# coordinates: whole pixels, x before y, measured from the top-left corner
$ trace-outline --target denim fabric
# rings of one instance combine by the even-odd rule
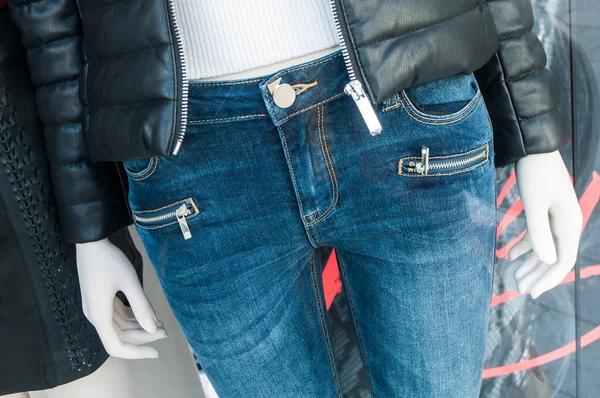
[[[492,285],[495,244],[496,204],[492,133],[488,113],[473,75],[457,75],[400,92],[374,108],[384,131],[371,137],[353,99],[342,91],[349,78],[340,51],[260,78],[191,83],[189,124],[181,151],[176,157],[146,159],[124,162],[130,177],[130,201],[138,230],[172,308],[199,360],[220,397],[340,397],[341,390],[320,278],[324,251],[334,248],[369,384],[375,397],[478,397]],[[279,78],[298,92],[294,104],[285,110],[275,105],[267,84]],[[424,145],[429,148],[431,169],[427,176],[414,171]],[[182,207],[191,238],[185,239],[174,211]]]

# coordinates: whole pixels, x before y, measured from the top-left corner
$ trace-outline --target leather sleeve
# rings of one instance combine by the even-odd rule
[[[117,163],[111,162],[93,162],[86,151],[82,127],[82,106],[79,96],[79,80],[83,65],[81,49],[81,21],[75,0],[8,0],[13,19],[21,31],[23,43],[27,50],[27,58],[31,79],[36,88],[36,101],[40,118],[44,126],[44,136],[51,168],[51,176],[63,231],[63,239],[71,243],[82,243],[103,239],[129,225],[131,220]]]
[[[512,163],[529,154],[551,152],[568,145],[570,137],[564,118],[559,107],[559,99],[556,85],[550,71],[546,68],[547,58],[542,44],[533,32],[534,20],[532,5],[530,0],[486,0],[492,13],[500,41],[499,50],[483,68],[475,72],[489,111],[494,130],[495,142],[495,164],[499,167]]]

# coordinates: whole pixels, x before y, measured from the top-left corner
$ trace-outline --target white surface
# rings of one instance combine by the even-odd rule
[[[178,21],[182,35],[189,79],[194,80],[225,75],[260,67],[301,56],[338,45],[338,41],[329,0],[254,0],[250,1],[228,0],[176,0],[174,4]]]

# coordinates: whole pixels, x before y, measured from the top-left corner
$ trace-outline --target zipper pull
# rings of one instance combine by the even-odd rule
[[[370,134],[373,136],[382,132],[382,128],[374,109],[363,89],[361,82],[357,80],[351,80],[344,88],[344,92],[352,97],[357,105],[362,116],[368,127]]]
[[[176,217],[183,235],[185,240],[191,239],[192,235],[185,217],[191,213],[187,208],[185,204],[182,204],[176,211]]]
[[[421,156],[421,161],[416,163],[415,167],[415,171],[420,174],[425,175],[427,175],[429,170],[429,148],[425,146],[422,147]]]

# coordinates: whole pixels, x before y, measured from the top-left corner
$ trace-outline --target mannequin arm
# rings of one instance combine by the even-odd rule
[[[531,254],[516,270],[514,275],[520,294],[530,290],[534,299],[543,293],[557,286],[567,275],[575,265],[583,221],[582,213],[567,169],[558,151],[547,153],[528,155],[518,160],[515,167],[518,188],[523,203],[528,229],[522,240],[509,251],[509,260],[513,260],[532,250]]]
[[[76,245],[77,265],[82,297],[83,312],[96,329],[101,340],[107,352],[112,356],[129,359],[158,358],[158,351],[154,348],[144,344],[167,337],[167,333],[162,324],[156,318],[155,312],[145,294],[133,266],[125,255],[107,239]],[[123,305],[121,301],[115,296],[118,291],[123,291],[131,305],[131,309]]]

